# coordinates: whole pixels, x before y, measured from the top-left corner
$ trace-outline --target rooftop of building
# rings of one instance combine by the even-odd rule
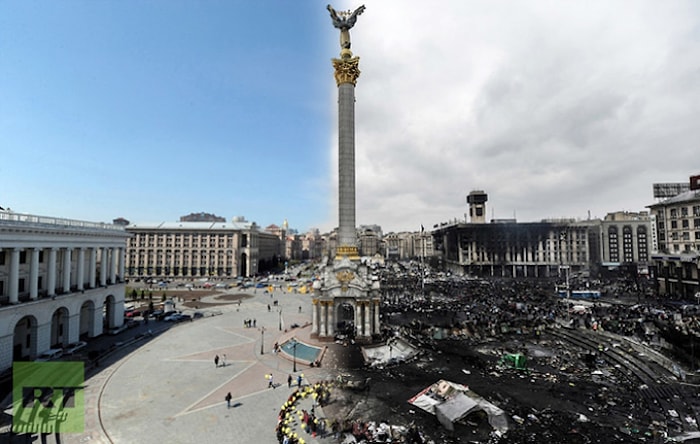
[[[654,204],[648,206],[648,208],[655,208],[664,207],[670,205],[682,203],[687,203],[700,202],[700,189],[695,190],[691,190],[683,192],[675,196],[658,203]]]
[[[259,228],[254,222],[249,222],[245,221],[211,222],[184,222],[180,221],[172,222],[167,221],[161,222],[153,222],[135,223],[129,224],[126,228],[127,230],[147,230],[200,231],[200,230],[213,231],[249,230]]]
[[[0,210],[0,223],[4,225],[22,225],[27,226],[31,225],[39,227],[62,229],[97,230],[124,231],[124,226],[110,223],[85,221],[79,220],[45,216],[17,213],[10,210]]]

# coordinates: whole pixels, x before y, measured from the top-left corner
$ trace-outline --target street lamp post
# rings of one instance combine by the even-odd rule
[[[567,239],[567,232],[561,232],[559,236],[559,257],[561,266],[560,269],[564,268],[565,272],[566,292],[566,317],[567,325],[569,324],[570,320],[569,306],[570,302],[570,292],[569,271],[568,258],[567,261],[567,265],[564,265],[564,258],[562,246],[563,242]]]
[[[280,306],[278,307],[279,317],[279,331],[282,331],[282,307]]]
[[[260,354],[263,355],[264,353],[264,337],[265,327],[261,327],[260,329],[261,333],[261,343]]]
[[[290,342],[291,342],[292,347],[293,351],[293,372],[297,372],[296,361],[296,350],[298,343],[296,340],[297,339],[292,338]]]

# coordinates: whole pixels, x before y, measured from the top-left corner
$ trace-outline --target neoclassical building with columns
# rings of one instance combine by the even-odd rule
[[[98,336],[107,329],[119,326],[123,323],[125,285],[123,281],[126,245],[129,235],[122,226],[0,211],[0,372],[11,367],[13,360],[29,360],[50,348],[59,348],[80,339]]]

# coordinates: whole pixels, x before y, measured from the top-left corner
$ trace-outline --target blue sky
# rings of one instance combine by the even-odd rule
[[[0,74],[0,131],[3,159],[0,169],[0,204],[19,212],[103,221],[122,216],[134,222],[172,220],[191,212],[205,211],[229,218],[238,214],[265,225],[288,219],[301,230],[328,218],[329,142],[332,121],[327,100],[334,89],[329,51],[324,51],[323,34],[332,35],[323,5],[305,2],[174,1],[135,2],[110,1],[4,2],[0,5],[0,53],[3,59]]]
[[[323,1],[162,1],[86,0],[38,1],[0,0],[0,205],[24,213],[97,221],[123,217],[134,222],[174,221],[191,212],[205,211],[229,218],[240,215],[263,226],[288,220],[291,228],[329,230],[337,225],[337,94],[330,59],[339,55],[338,30],[334,29]],[[361,58],[356,94],[357,224],[380,224],[386,232],[408,230],[466,217],[465,195],[476,188],[488,192],[487,216],[532,221],[548,218],[602,217],[612,211],[640,211],[654,202],[651,190],[654,182],[685,182],[700,171],[697,142],[700,138],[700,7],[696,1],[554,1],[444,0],[438,4],[415,0],[368,1],[351,34],[353,52]],[[353,9],[361,4],[345,1],[333,3],[337,10]]]

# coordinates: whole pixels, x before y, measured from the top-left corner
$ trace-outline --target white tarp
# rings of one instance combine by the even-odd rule
[[[501,433],[508,432],[508,422],[504,411],[486,400],[471,390],[466,386],[448,381],[441,380],[426,388],[407,402],[431,414],[436,415],[437,419],[449,430],[454,430],[454,423],[477,411],[484,411],[487,415],[489,423],[494,429]]]
[[[400,337],[395,337],[386,342],[388,343],[375,346],[362,347],[361,349],[365,363],[371,366],[385,365],[392,362],[399,362],[408,360],[418,353],[418,349]]]

